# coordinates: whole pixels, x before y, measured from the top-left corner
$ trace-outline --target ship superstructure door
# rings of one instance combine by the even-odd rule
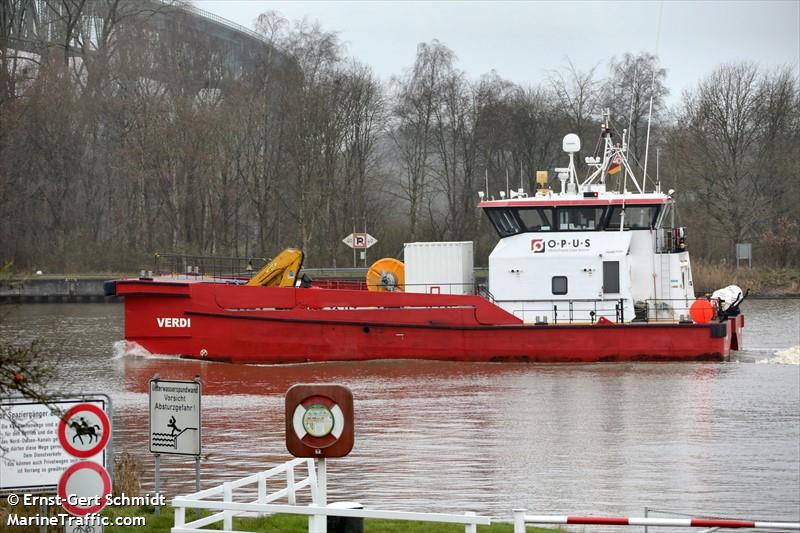
[[[618,294],[620,293],[620,261],[603,261],[603,291],[605,295]]]

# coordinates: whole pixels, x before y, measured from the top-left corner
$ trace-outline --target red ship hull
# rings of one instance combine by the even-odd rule
[[[731,349],[741,349],[742,316],[708,324],[638,323],[616,324],[561,324],[539,325],[523,324],[518,318],[479,296],[459,296],[309,288],[265,288],[216,283],[133,280],[115,281],[115,294],[125,297],[125,338],[154,353],[237,363],[290,363],[382,359],[416,359],[482,361],[581,362],[621,361],[722,361],[728,359]]]

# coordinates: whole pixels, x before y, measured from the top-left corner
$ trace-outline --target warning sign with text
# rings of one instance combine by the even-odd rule
[[[0,491],[29,492],[55,492],[60,476],[76,460],[63,448],[59,438],[59,427],[62,415],[77,405],[88,404],[103,412],[108,410],[108,398],[94,398],[88,399],[53,400],[50,405],[22,400],[3,400],[0,405],[3,415],[0,419]],[[91,425],[92,435],[82,427],[66,427],[64,437],[77,446],[93,438],[103,438],[102,430]],[[105,451],[101,451],[85,460],[104,465]]]
[[[199,455],[201,451],[201,384],[196,381],[172,381],[155,379],[150,381],[149,393],[150,405],[150,453],[188,455]]]

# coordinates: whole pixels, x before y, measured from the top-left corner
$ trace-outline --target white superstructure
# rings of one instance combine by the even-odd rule
[[[527,322],[595,322],[603,317],[613,322],[629,322],[635,320],[659,320],[678,321],[686,316],[694,295],[689,256],[685,250],[684,229],[674,227],[673,199],[656,185],[655,191],[645,192],[628,164],[624,131],[621,144],[613,145],[609,128],[602,125],[604,148],[602,157],[587,157],[586,162],[592,171],[582,183],[577,178],[573,156],[580,148],[580,141],[574,133],[564,137],[564,148],[570,156],[569,167],[555,169],[561,191],[550,191],[545,180],[539,181],[540,188],[531,198],[521,190],[501,194],[501,200],[490,199],[480,202],[501,238],[489,259],[489,291],[497,304]],[[618,175],[620,191],[607,191],[608,175]]]

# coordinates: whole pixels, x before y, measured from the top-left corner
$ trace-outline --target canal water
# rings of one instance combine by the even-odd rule
[[[798,520],[800,503],[800,300],[748,300],[743,306],[746,315],[745,350],[728,363],[654,363],[555,365],[534,364],[423,362],[416,361],[253,366],[188,361],[127,353],[122,348],[122,305],[112,304],[38,304],[1,308],[0,336],[20,342],[36,341],[43,357],[57,359],[60,375],[53,387],[67,393],[103,392],[111,396],[114,406],[114,449],[136,455],[144,469],[143,489],[153,491],[153,460],[147,450],[147,381],[157,372],[163,379],[190,379],[199,374],[204,384],[202,482],[203,488],[274,466],[289,458],[284,445],[283,394],[294,383],[327,381],[347,384],[355,393],[356,443],[351,456],[329,461],[330,500],[354,500],[374,508],[438,511],[474,511],[508,519],[512,508],[523,507],[536,514],[642,514],[644,508],[712,515]],[[180,457],[163,458],[163,480],[169,497],[193,491],[193,463]]]

